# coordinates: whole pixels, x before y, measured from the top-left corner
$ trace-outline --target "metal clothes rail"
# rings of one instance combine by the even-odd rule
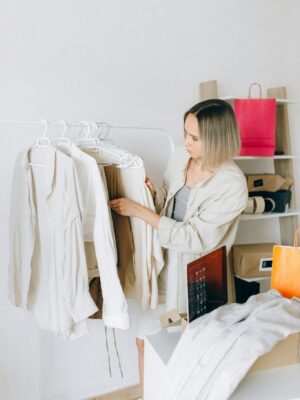
[[[94,122],[85,120],[77,122],[67,122],[63,120],[57,121],[49,121],[44,119],[38,120],[15,120],[1,119],[0,123],[25,124],[39,125],[54,126],[59,126],[63,125],[69,127],[81,127],[88,126],[88,124],[96,124],[97,128],[107,128],[109,133],[110,128],[111,129],[138,130],[153,131],[160,132],[166,136],[170,146],[171,154],[175,148],[174,140],[164,129],[155,127],[135,126],[120,126],[110,125],[109,123],[101,121],[102,122]],[[44,134],[45,137],[45,131]]]

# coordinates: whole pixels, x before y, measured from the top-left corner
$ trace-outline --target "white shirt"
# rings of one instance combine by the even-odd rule
[[[19,154],[16,160],[12,185],[10,221],[10,255],[8,295],[13,304],[30,310],[36,319],[39,326],[67,336],[83,334],[87,329],[86,318],[96,312],[97,308],[89,293],[86,260],[85,256],[79,200],[77,196],[78,182],[73,160],[50,146],[45,148],[30,149]],[[29,162],[41,163],[42,167],[30,166]]]
[[[72,143],[69,147],[58,147],[63,151],[69,153],[74,161],[79,183],[82,200],[82,217],[84,237],[85,241],[94,241],[95,250],[98,264],[103,300],[103,310],[102,317],[105,324],[110,327],[125,329],[129,328],[128,306],[120,283],[117,271],[117,254],[111,214],[108,204],[108,198],[107,191],[95,159],[86,154]]]

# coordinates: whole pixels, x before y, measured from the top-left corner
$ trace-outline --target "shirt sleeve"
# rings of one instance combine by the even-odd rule
[[[65,258],[63,275],[62,286],[63,295],[66,305],[73,320],[77,323],[87,318],[95,313],[98,309],[91,297],[89,291],[87,269],[85,254],[81,220],[79,214],[66,228],[64,233],[65,249]]]
[[[178,252],[201,253],[207,252],[217,247],[226,240],[226,236],[230,234],[230,231],[235,221],[239,217],[246,205],[248,195],[246,185],[241,183],[232,187],[220,198],[214,200],[203,210],[200,206],[197,211],[192,217],[185,221],[179,222],[173,219],[163,216],[161,217],[158,228],[158,233],[160,244],[165,248],[178,250]]]
[[[81,196],[79,192],[78,179],[73,161],[69,160],[69,164],[68,173],[66,181],[67,185],[65,189],[64,236],[64,267],[62,279],[62,285],[63,297],[67,308],[74,322],[77,323],[87,318],[95,313],[98,309],[93,300],[89,292],[87,266],[84,245],[83,230],[81,216],[82,207],[80,202]]]
[[[103,313],[102,317],[105,325],[114,328],[125,329],[129,328],[129,319],[127,302],[121,286],[117,270],[117,254],[111,214],[107,201],[107,193],[104,183],[95,162],[93,182],[95,205],[95,218],[94,223],[93,236],[101,283],[103,298]]]
[[[13,175],[10,202],[9,227],[9,261],[7,294],[10,301],[15,305],[27,308],[27,298],[30,284],[31,270],[31,261],[34,243],[34,228],[32,222],[31,197],[28,190],[28,186],[24,169],[20,166],[22,153],[16,159]]]

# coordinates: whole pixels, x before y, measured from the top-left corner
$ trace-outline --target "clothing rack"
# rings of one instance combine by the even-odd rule
[[[60,126],[65,124],[69,127],[81,127],[86,126],[90,121],[87,120],[78,122],[55,121],[41,120],[8,120],[2,119],[4,120],[0,120],[0,123],[24,124],[39,125],[45,125],[45,122],[49,126]],[[94,123],[99,127],[111,129],[137,130],[144,130],[161,132],[162,134],[166,136],[170,146],[171,154],[175,148],[174,140],[164,129],[155,127],[131,126],[117,126],[108,124],[107,122],[102,121]]]

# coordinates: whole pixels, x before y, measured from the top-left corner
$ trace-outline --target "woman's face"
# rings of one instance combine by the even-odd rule
[[[201,159],[203,155],[203,143],[200,139],[198,121],[196,117],[192,113],[188,114],[185,120],[184,128],[185,130],[185,134],[184,145],[191,158],[193,158],[197,160]]]

